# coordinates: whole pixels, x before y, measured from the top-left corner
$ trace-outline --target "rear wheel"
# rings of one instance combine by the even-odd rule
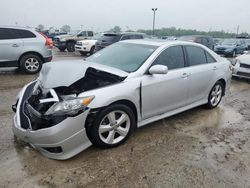
[[[64,52],[66,48],[67,47],[58,47],[58,49],[62,52]]]
[[[37,55],[33,54],[26,54],[28,55],[24,55],[20,60],[20,66],[21,70],[29,74],[34,74],[38,73],[41,69],[42,67],[42,63],[43,63],[41,58]]]
[[[75,42],[68,42],[66,45],[67,51],[70,52],[74,52],[75,50]]]
[[[124,105],[120,104],[117,104],[110,106],[105,109],[98,114],[91,126],[85,127],[88,129],[87,132],[90,139],[95,146],[102,148],[109,148],[114,147],[120,145],[126,141],[130,135],[136,124],[135,121],[134,115],[131,109],[128,107]]]
[[[224,90],[224,86],[219,80],[213,87],[209,94],[207,106],[209,108],[214,108],[218,106],[221,101],[223,94]]]

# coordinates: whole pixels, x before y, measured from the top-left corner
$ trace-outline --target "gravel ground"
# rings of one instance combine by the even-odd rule
[[[119,147],[113,149],[103,150],[92,147],[82,152],[70,160],[62,161],[50,160],[28,146],[18,143],[14,140],[11,128],[13,112],[10,107],[20,89],[23,85],[36,77],[19,73],[10,69],[0,69],[0,76],[0,165],[0,187],[115,187],[221,187],[229,188],[242,187],[250,187],[250,81],[238,79],[233,81],[229,92],[218,108],[211,110],[199,107],[169,118],[158,121],[137,130],[126,143]],[[71,59],[81,59],[82,57],[69,54],[56,52],[54,60]]]

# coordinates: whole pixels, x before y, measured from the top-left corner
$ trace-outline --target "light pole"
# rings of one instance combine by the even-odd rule
[[[157,10],[157,8],[152,8],[153,14],[153,35],[154,37],[155,24],[155,13]]]

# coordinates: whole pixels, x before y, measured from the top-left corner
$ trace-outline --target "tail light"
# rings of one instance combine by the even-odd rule
[[[44,37],[46,41],[45,42],[45,46],[47,46],[51,48],[53,47],[53,43],[51,39],[49,38],[44,34],[40,32],[40,34]]]

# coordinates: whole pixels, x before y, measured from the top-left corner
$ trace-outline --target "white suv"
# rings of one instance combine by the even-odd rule
[[[25,28],[9,27],[0,27],[0,67],[18,67],[25,72],[30,74],[34,74],[40,71],[43,63],[48,62],[52,60],[52,50],[53,44],[51,40],[44,35],[39,33],[34,30]]]
[[[91,54],[90,55],[94,53],[95,45],[97,41],[96,39],[91,39],[93,40],[82,40],[77,42],[75,46],[75,50],[80,52],[82,54],[80,55],[86,56],[87,54]]]

